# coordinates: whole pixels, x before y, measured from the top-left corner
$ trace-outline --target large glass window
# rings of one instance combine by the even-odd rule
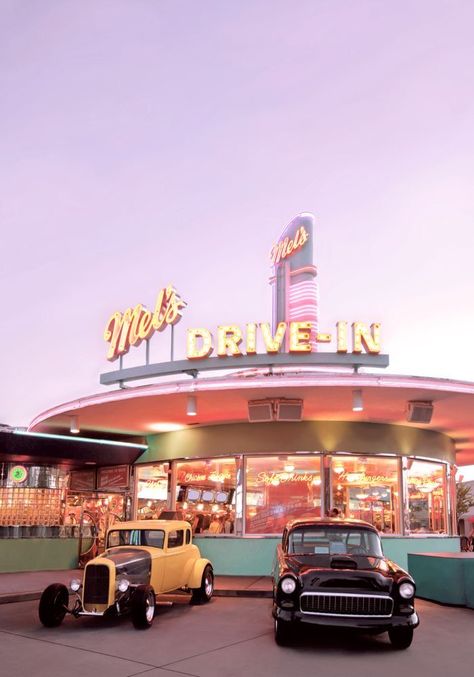
[[[446,468],[444,464],[408,459],[406,472],[407,476],[408,511],[407,528],[408,533],[446,533]]]
[[[219,459],[178,462],[176,470],[177,482],[177,498],[176,507],[183,512],[184,517],[192,524],[193,532],[197,534],[204,533],[215,534],[231,534],[235,532],[235,505],[237,472],[240,458],[220,458]]]
[[[246,465],[245,530],[247,534],[267,534],[281,533],[288,520],[301,517],[319,517],[321,513],[321,457],[317,455],[304,455],[280,455],[260,457],[247,457]]]
[[[332,506],[337,508],[341,516],[364,520],[375,526],[381,533],[401,533],[399,521],[399,463],[398,459],[391,458],[358,456],[335,455],[332,459]]]
[[[169,463],[164,463],[151,466],[137,466],[137,519],[158,519],[162,510],[167,509],[168,489],[168,477]]]

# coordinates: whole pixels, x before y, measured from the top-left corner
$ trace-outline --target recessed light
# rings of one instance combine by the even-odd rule
[[[169,432],[181,430],[185,427],[181,424],[174,423],[168,422],[159,422],[157,423],[153,423],[149,425],[150,429],[156,432]]]

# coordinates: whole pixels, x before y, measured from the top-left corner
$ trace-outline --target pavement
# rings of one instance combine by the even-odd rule
[[[68,586],[72,578],[82,578],[84,570],[73,569],[69,570],[61,570],[6,573],[0,573],[0,604],[20,602],[39,599],[43,590],[51,583],[63,583]],[[271,577],[247,576],[216,576],[214,595],[218,597],[272,597]]]
[[[58,628],[44,628],[39,621],[37,600],[0,605],[0,673],[2,677],[73,677],[98,674],[102,677],[263,677],[282,677],[306,675],[365,677],[370,674],[397,677],[404,675],[443,677],[469,672],[472,661],[472,638],[474,634],[474,610],[446,607],[423,601],[417,604],[421,622],[411,647],[405,651],[393,650],[386,633],[378,636],[349,634],[336,629],[324,631],[301,627],[291,647],[280,647],[274,642],[270,599],[235,597],[215,597],[207,604],[199,606],[189,604],[189,596],[169,596],[172,604],[157,607],[152,628],[143,631],[134,629],[129,616],[104,618],[88,617],[76,619],[68,615]]]

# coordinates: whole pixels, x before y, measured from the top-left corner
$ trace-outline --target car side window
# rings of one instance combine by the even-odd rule
[[[152,547],[163,548],[164,542],[164,531],[160,530],[144,530],[142,533],[142,545],[146,545]]]
[[[186,531],[186,544],[190,544],[191,540],[191,532],[188,528]]]
[[[182,546],[184,542],[184,530],[173,530],[168,533],[168,548],[172,548]]]

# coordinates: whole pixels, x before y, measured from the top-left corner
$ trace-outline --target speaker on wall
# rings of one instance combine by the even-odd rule
[[[299,421],[302,419],[303,405],[303,400],[296,400],[298,399],[291,400],[280,399],[275,401],[275,419],[279,421]]]
[[[248,402],[248,420],[251,422],[267,422],[273,420],[273,401],[269,399],[270,400],[256,400]]]
[[[303,400],[292,399],[285,399],[274,399],[254,400],[248,402],[248,418],[250,422],[287,421],[300,421],[302,418],[303,404]]]
[[[407,417],[407,421],[417,423],[430,423],[432,417],[433,411],[433,405],[432,401],[408,401]]]

